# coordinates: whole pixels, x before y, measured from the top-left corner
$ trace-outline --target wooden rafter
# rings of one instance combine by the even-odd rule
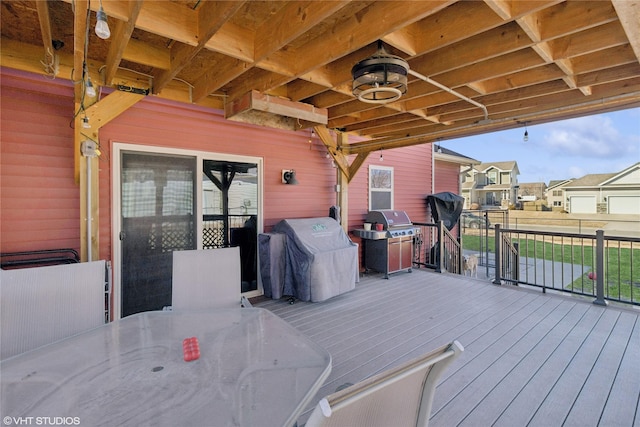
[[[106,61],[105,78],[104,84],[111,85],[114,79],[119,66],[130,40],[144,0],[129,0],[129,13],[126,21],[118,20],[110,38],[111,40],[109,50]]]
[[[44,58],[43,63],[45,67],[45,71],[49,74],[55,76],[57,72],[55,64],[55,55],[53,47],[53,42],[51,32],[51,24],[49,12],[49,1],[36,1],[36,6],[40,23],[40,28],[44,50]]]
[[[102,0],[113,31],[108,43],[89,37],[88,58],[84,58],[88,6],[94,12],[101,6],[99,1],[75,0],[49,0],[45,2],[0,2],[3,14],[2,66],[45,74],[41,63],[51,38],[64,41],[65,46],[56,52],[57,78],[69,78],[76,83],[76,102],[89,109],[90,101],[81,97],[83,70],[90,74],[94,84],[123,85],[145,89],[154,85],[159,97],[218,108],[253,91],[328,110],[328,127],[341,134],[359,136],[343,146],[341,152],[359,154],[384,141],[415,143],[505,129],[525,120],[536,123],[573,114],[586,115],[634,104],[640,96],[634,79],[640,62],[640,2],[628,0],[601,0],[585,1],[551,0],[522,1],[502,0],[428,2],[424,1],[297,1],[261,2]],[[410,75],[408,89],[400,100],[384,105],[363,103],[352,96],[352,66],[375,52],[381,39],[388,51],[405,59],[412,70],[488,107],[490,123],[484,123],[483,112],[446,90]],[[374,139],[369,145],[361,145],[366,138]],[[600,97],[601,104],[590,101]],[[559,106],[563,114],[554,114]]]
[[[211,38],[220,28],[242,5],[244,1],[224,2],[213,1],[202,3],[197,10],[197,15],[196,19],[197,27],[196,38],[198,42],[195,47],[184,44],[176,44],[172,47],[171,56],[171,69],[161,71],[154,76],[153,91],[156,94],[162,91],[177,74],[203,49]]]

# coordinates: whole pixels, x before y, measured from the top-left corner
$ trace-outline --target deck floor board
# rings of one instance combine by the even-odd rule
[[[357,382],[456,339],[465,347],[464,353],[444,374],[436,390],[430,426],[604,426],[640,426],[640,315],[637,309],[593,305],[589,299],[548,293],[506,285],[496,286],[487,281],[415,269],[412,273],[393,274],[389,280],[375,274],[363,276],[355,290],[319,303],[277,301],[262,299],[253,305],[272,311],[328,350],[332,356],[332,372],[298,422],[303,425],[318,400],[344,384]]]

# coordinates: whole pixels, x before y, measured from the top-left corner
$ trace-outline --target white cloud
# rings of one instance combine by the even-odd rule
[[[556,123],[544,126],[548,130],[542,139],[543,146],[555,155],[589,158],[623,158],[638,153],[638,139],[636,135],[622,135],[615,127],[611,119],[603,115],[597,116],[583,117]]]

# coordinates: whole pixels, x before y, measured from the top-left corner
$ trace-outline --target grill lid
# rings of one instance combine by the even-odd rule
[[[413,226],[406,212],[399,210],[371,210],[366,217],[366,222],[383,224],[385,230],[392,230],[393,228],[408,227]]]

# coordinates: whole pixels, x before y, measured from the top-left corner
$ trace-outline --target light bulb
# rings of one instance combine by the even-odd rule
[[[91,127],[88,117],[85,115],[82,119],[82,127],[85,129],[90,129]]]
[[[102,39],[108,39],[110,36],[110,30],[107,21],[107,16],[101,5],[96,15],[97,20],[95,28],[95,32],[98,37]]]
[[[379,159],[380,162],[383,162],[384,160],[383,155],[381,152]]]
[[[523,141],[526,142],[527,142],[529,138],[528,133],[528,132],[526,129],[524,134]]]
[[[85,92],[87,96],[92,98],[96,96],[96,91],[90,79],[91,78],[88,78],[85,85]]]

